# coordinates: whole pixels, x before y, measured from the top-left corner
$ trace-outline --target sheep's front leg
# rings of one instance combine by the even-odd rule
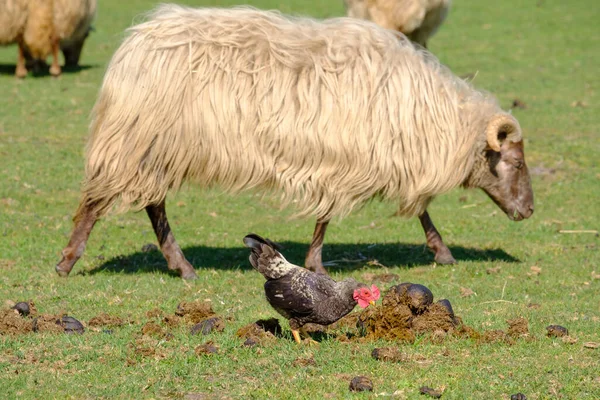
[[[56,265],[55,269],[58,274],[63,277],[67,277],[71,271],[74,265],[82,255],[85,249],[87,241],[93,227],[97,220],[97,216],[93,209],[93,205],[89,205],[81,204],[74,219],[75,225],[68,244],[62,251],[62,260]]]
[[[18,78],[24,78],[26,77],[28,72],[26,68],[26,61],[25,57],[24,50],[21,44],[19,44],[18,49],[18,55],[16,67],[15,76]]]
[[[164,199],[160,204],[147,206],[146,211],[150,219],[162,252],[168,264],[168,269],[179,271],[181,278],[189,280],[198,278],[193,267],[186,259],[175,239],[168,222],[165,207]]]
[[[59,57],[60,41],[57,37],[52,40],[52,53],[53,61],[50,67],[50,74],[55,77],[59,76],[61,73],[61,68],[59,64]]]
[[[447,246],[444,243],[441,236],[435,227],[427,211],[419,216],[420,221],[426,235],[427,245],[435,254],[435,261],[440,264],[454,264],[456,262]]]
[[[305,264],[306,268],[314,272],[322,274],[328,274],[322,263],[322,250],[325,233],[329,222],[329,220],[318,220],[316,224],[311,243],[305,259]]]

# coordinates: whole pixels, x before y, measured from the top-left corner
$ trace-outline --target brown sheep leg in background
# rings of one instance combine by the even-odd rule
[[[182,251],[176,241],[168,223],[165,207],[165,203],[163,200],[160,204],[147,206],[146,211],[150,219],[158,240],[162,252],[168,264],[169,269],[179,271],[181,278],[189,280],[198,278],[193,267],[186,259]]]
[[[61,261],[56,265],[55,269],[58,274],[63,277],[67,277],[72,270],[73,266],[82,255],[91,231],[97,219],[96,215],[92,210],[92,206],[88,206],[84,207],[80,207],[77,214],[74,219],[75,221],[75,226],[72,232],[70,240],[67,246],[63,249]]]
[[[433,224],[427,211],[425,211],[419,218],[426,235],[427,241],[427,245],[435,254],[435,261],[440,264],[455,264],[456,262],[447,246],[444,244],[441,236]]]
[[[67,47],[63,47],[62,50],[64,56],[65,62],[65,67],[74,68],[78,66],[81,53],[84,43],[85,39],[87,35],[78,42],[70,43]]]
[[[61,73],[61,68],[59,64],[59,49],[60,47],[59,42],[60,42],[58,38],[56,38],[52,40],[52,53],[53,61],[50,67],[50,74],[55,77],[60,75]]]
[[[322,274],[328,274],[322,263],[322,250],[325,233],[329,222],[330,221],[318,220],[313,234],[313,238],[306,256],[305,260],[305,264],[306,268],[314,272]]]
[[[15,76],[18,78],[24,78],[27,76],[26,61],[25,57],[24,50],[20,44],[19,43],[18,50],[18,55],[16,67]]]

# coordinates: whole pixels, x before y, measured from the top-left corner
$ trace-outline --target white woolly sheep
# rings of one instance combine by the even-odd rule
[[[424,47],[427,47],[427,41],[436,32],[447,16],[452,0],[344,0],[348,16],[372,21],[387,29],[396,30],[405,34],[408,38]]]
[[[501,110],[493,97],[478,91],[446,70],[426,50],[417,50],[407,39],[372,23],[347,17],[322,21],[292,17],[245,7],[228,9],[195,9],[165,4],[154,11],[147,22],[135,26],[111,59],[92,114],[82,197],[71,238],[55,271],[66,277],[83,252],[94,223],[118,202],[120,211],[146,208],[169,268],[178,271],[184,279],[197,276],[170,231],[165,209],[166,193],[190,180],[204,186],[217,184],[231,192],[250,189],[282,192],[284,200],[296,200],[300,215],[314,214],[318,221],[306,261],[307,267],[323,272],[321,252],[326,226],[333,216],[343,216],[375,196],[398,201],[400,215],[419,216],[438,262],[452,262],[452,256],[425,211],[432,198],[459,186],[482,188],[511,219],[520,220],[533,213],[533,196],[524,157],[521,130],[515,118]]]

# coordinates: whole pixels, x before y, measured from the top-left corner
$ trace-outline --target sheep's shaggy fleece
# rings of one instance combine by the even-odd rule
[[[229,191],[257,188],[282,191],[284,202],[295,199],[302,215],[311,213],[322,218],[343,215],[374,196],[399,200],[401,214],[410,215],[422,214],[432,197],[460,185],[470,172],[476,157],[484,151],[486,123],[500,110],[494,100],[451,74],[425,51],[416,50],[409,41],[370,22],[345,17],[321,21],[305,18],[294,18],[250,8],[214,9],[194,9],[164,4],[151,13],[147,22],[134,26],[110,62],[93,112],[82,203],[91,207],[99,218],[118,199],[122,210],[161,203],[170,188],[177,189],[188,179],[204,185],[218,184]]]

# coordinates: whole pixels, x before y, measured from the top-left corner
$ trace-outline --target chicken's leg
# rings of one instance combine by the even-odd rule
[[[301,344],[302,341],[301,340],[300,335],[298,330],[296,330],[292,329],[292,334],[295,340],[298,344]]]

